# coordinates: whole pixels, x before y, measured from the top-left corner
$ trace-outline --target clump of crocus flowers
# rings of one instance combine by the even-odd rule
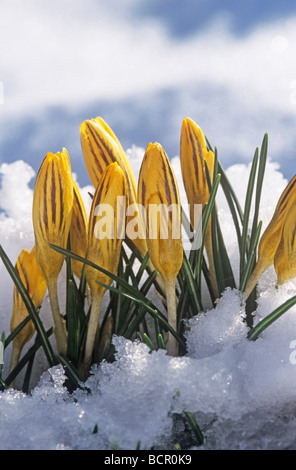
[[[87,170],[94,189],[90,211],[88,215],[77,185],[73,179],[69,155],[66,149],[56,153],[47,153],[40,167],[36,181],[33,200],[33,223],[36,244],[30,253],[23,249],[15,266],[38,312],[47,289],[50,302],[57,350],[62,354],[67,354],[67,326],[59,304],[57,284],[65,257],[50,246],[55,245],[65,249],[69,246],[72,252],[113,274],[117,272],[122,242],[125,237],[130,237],[135,247],[144,258],[148,254],[148,269],[157,271],[157,281],[167,308],[168,325],[177,331],[177,311],[176,280],[183,263],[183,249],[181,233],[182,213],[177,182],[171,165],[165,151],[159,143],[149,143],[144,154],[137,183],[131,166],[121,145],[113,131],[101,117],[83,121],[80,127],[81,146]],[[257,265],[246,286],[245,299],[249,296],[262,274],[270,265],[274,264],[280,285],[296,275],[295,250],[296,237],[295,200],[296,177],[294,177],[281,196],[272,219],[260,241]],[[190,209],[190,220],[193,230],[197,230],[194,217],[194,206],[199,203],[204,209],[210,198],[208,177],[212,183],[215,155],[207,146],[205,137],[200,127],[191,119],[187,118],[182,122],[180,149],[181,170],[185,189]],[[87,377],[96,352],[99,348],[100,314],[103,297],[113,279],[90,265],[72,259],[73,273],[79,278],[84,267],[89,296],[90,308],[84,353],[79,369],[83,378]],[[11,368],[16,365],[24,345],[34,334],[34,326],[29,322],[14,338]],[[219,297],[215,272],[210,219],[205,238],[205,247],[208,261],[209,275],[215,297]],[[19,294],[15,288],[11,324],[13,331],[28,314]],[[177,339],[169,331],[166,341],[168,355],[177,356],[179,352]],[[155,220],[151,210],[152,206],[162,206]],[[100,213],[99,207],[111,207],[110,215]],[[108,322],[109,338],[112,333],[112,323]]]

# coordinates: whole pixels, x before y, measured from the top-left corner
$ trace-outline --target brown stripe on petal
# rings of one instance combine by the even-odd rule
[[[54,162],[52,159],[52,169],[51,192],[51,203],[52,219],[52,223],[55,224],[56,222],[56,188],[55,173]]]
[[[146,191],[146,185],[144,179],[142,179],[141,191],[142,195],[142,199],[141,203],[144,205],[145,205]]]
[[[43,212],[43,220],[46,232],[48,229],[48,210],[47,199],[47,195],[48,183],[47,185],[48,177],[48,164],[47,166],[45,175],[44,180],[43,205],[44,203]],[[42,226],[40,225],[42,233],[43,233],[44,236],[44,231]]]
[[[58,174],[59,183],[60,197],[60,210],[59,214],[60,216],[59,227],[61,230],[64,220],[64,210],[63,193],[63,185],[60,172]]]
[[[287,204],[287,199],[289,195],[293,189],[296,183],[296,179],[294,176],[294,180],[291,180],[291,181],[286,188],[279,201],[278,208],[279,214],[281,214],[285,208]]]
[[[94,132],[91,125],[87,124],[87,127],[95,143],[100,150],[101,146],[107,151],[108,156],[110,156],[109,154],[110,150],[106,145],[104,141],[99,135]],[[106,166],[107,166],[114,160],[108,160],[108,159],[104,153],[104,152],[101,151],[100,154]],[[100,165],[100,162],[99,164],[98,159],[96,156],[96,164]]]
[[[179,200],[177,188],[174,175],[170,164],[168,164],[168,168],[170,175],[170,179],[172,187],[174,194],[175,201],[177,204]]]
[[[84,219],[84,215],[80,202],[80,200],[77,194],[76,190],[74,190],[74,197],[76,202],[75,206],[78,210],[78,214],[77,215],[78,219],[84,220],[82,219]]]
[[[194,165],[195,173],[198,179],[200,178],[200,172],[202,181],[198,182],[204,186],[205,184],[205,175],[203,171],[200,171],[200,166],[197,159],[199,159],[199,161],[201,161],[202,155],[202,148],[198,139],[193,133],[192,129],[189,128],[189,135],[192,147],[193,155],[193,161]],[[198,153],[197,155],[196,148],[196,144],[198,148]]]

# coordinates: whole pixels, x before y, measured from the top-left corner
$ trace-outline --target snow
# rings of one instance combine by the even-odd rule
[[[112,339],[117,352],[115,361],[94,367],[86,385],[91,391],[77,390],[71,394],[66,390],[64,371],[60,365],[49,369],[42,353],[37,357],[31,393],[27,395],[14,388],[0,392],[0,450],[87,450],[91,449],[106,450],[116,447],[135,451],[140,440],[141,449],[171,449],[184,438],[184,430],[189,428],[184,419],[184,409],[193,413],[205,437],[204,445],[198,448],[193,438],[183,445],[193,449],[296,449],[295,397],[296,381],[295,356],[296,325],[294,320],[296,307],[292,308],[275,322],[255,341],[248,341],[242,294],[238,290],[227,288],[215,309],[209,308],[189,321],[186,337],[187,353],[184,357],[170,358],[163,349],[151,352],[145,344],[116,337]],[[33,169],[23,161],[0,165],[0,241],[13,263],[23,247],[31,250],[34,242],[31,217]],[[296,284],[294,280],[276,289],[276,272],[270,267],[259,282],[260,296],[255,318],[255,324],[296,293]],[[276,163],[268,161],[260,215],[265,227],[270,219],[278,199],[287,182],[280,172]],[[12,301],[12,282],[0,262],[0,332],[4,331],[8,336]],[[233,265],[238,265],[235,231],[221,191],[217,201],[222,228]],[[242,165],[234,165],[227,170],[227,174],[241,202],[243,204],[249,167]],[[137,173],[143,150],[133,147],[127,153]],[[180,186],[181,200],[185,196],[181,181],[179,157],[174,157],[172,164]],[[49,304],[46,298],[40,314],[45,323],[50,324]],[[8,370],[10,347],[5,352],[4,377]],[[80,188],[85,202],[89,204],[88,188]],[[64,274],[62,273],[60,283],[61,295]]]

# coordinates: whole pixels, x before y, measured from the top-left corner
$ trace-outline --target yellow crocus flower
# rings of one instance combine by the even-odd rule
[[[175,286],[177,275],[182,265],[183,259],[183,251],[181,235],[181,209],[177,184],[169,161],[162,147],[159,143],[149,143],[143,159],[140,171],[138,185],[138,198],[145,211],[143,215],[143,223],[146,227],[146,236],[149,255],[153,264],[160,274],[163,280],[167,302],[168,318],[169,325],[175,330],[177,329],[176,303]],[[174,356],[178,354],[177,341],[170,332],[168,336],[167,349],[169,354]]]
[[[88,228],[88,240],[87,259],[110,272],[115,274],[117,270],[121,250],[122,240],[124,237],[125,231],[127,196],[126,179],[122,168],[115,162],[106,167],[98,184],[93,198],[89,217]],[[88,265],[86,265],[85,273],[87,282],[90,288],[91,304],[91,308],[86,341],[84,361],[82,375],[86,378],[91,364],[95,341],[98,336],[99,320],[99,315],[102,301],[106,288],[98,284],[98,281],[106,285],[110,285],[112,281],[110,277]]]
[[[260,240],[258,248],[258,259],[254,270],[247,283],[245,291],[245,300],[249,297],[255,286],[264,272],[274,263],[274,259],[282,237],[282,233],[284,224],[291,207],[294,206],[296,199],[296,174],[288,184],[281,195],[277,204],[272,218],[264,232]],[[291,217],[293,217],[293,213],[289,217],[290,221],[287,225],[288,228],[291,223]],[[280,263],[278,256],[277,258],[277,263]],[[279,254],[283,248],[282,245]]]
[[[185,118],[182,123],[180,146],[180,156],[182,176],[185,189],[190,210],[190,219],[192,227],[196,230],[196,222],[194,219],[194,204],[200,204],[203,206],[208,203],[210,195],[206,176],[205,161],[208,167],[211,179],[213,176],[214,161],[215,157],[212,151],[208,151],[204,135],[200,127],[190,118]],[[219,297],[214,265],[211,230],[211,218],[210,218],[205,241],[205,246],[209,264],[209,273],[215,296]]]
[[[30,253],[26,248],[22,250],[18,257],[15,267],[36,309],[40,308],[47,289],[47,283],[37,264],[35,252],[35,246]],[[11,372],[18,362],[22,350],[24,346],[33,336],[35,329],[33,322],[30,320],[13,339],[13,347],[10,365],[10,370]],[[20,294],[16,286],[14,286],[13,299],[13,307],[10,325],[11,332],[28,316],[28,312]]]
[[[59,353],[66,353],[67,344],[65,327],[63,318],[60,313],[57,292],[57,280],[64,261],[64,256],[51,248],[48,243],[54,244],[63,248],[67,247],[69,231],[72,218],[73,200],[73,181],[69,156],[67,150],[63,148],[62,153],[58,152],[55,154],[48,152],[45,157],[39,170],[36,180],[33,197],[33,222],[35,238],[36,259],[39,267],[47,282],[49,295],[54,323],[54,331]]]
[[[147,252],[147,246],[145,238],[145,232],[141,222],[137,207],[137,201],[136,180],[130,163],[118,139],[112,130],[108,125],[101,117],[96,117],[98,118],[86,120],[81,124],[80,129],[81,145],[87,170],[92,184],[96,188],[104,170],[109,164],[115,162],[120,166],[124,173],[126,180],[128,196],[128,203],[132,213],[127,215],[127,227],[130,221],[134,227],[137,223],[137,236],[131,239],[144,258]],[[126,235],[129,236],[129,230]]]

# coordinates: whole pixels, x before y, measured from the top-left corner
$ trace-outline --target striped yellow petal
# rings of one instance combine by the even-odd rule
[[[31,299],[37,310],[41,305],[47,289],[47,284],[45,279],[38,267],[34,247],[31,252],[25,249],[22,250],[17,260],[15,267]],[[30,340],[34,333],[35,329],[33,322],[30,320],[15,337],[13,340],[13,348],[10,367],[10,371],[14,368],[18,361],[21,352],[25,344]],[[10,324],[11,332],[29,315],[18,289],[14,285],[13,302],[13,309]]]
[[[105,170],[96,189],[92,202],[89,218],[88,231],[88,240],[87,259],[103,267],[114,274],[117,269],[122,240],[124,235],[125,225],[126,199],[126,180],[123,172],[117,163],[111,163]],[[107,284],[111,282],[110,278],[91,267],[87,265],[86,270],[86,275],[89,285],[95,290],[99,287],[95,281],[96,279]]]
[[[293,205],[291,205],[286,216],[284,223],[281,237],[280,242],[275,253],[274,260],[274,265],[277,275],[277,281],[279,285],[283,284],[296,277],[296,201],[294,201]]]
[[[50,248],[47,243],[51,243],[66,248],[72,216],[73,200],[73,182],[69,157],[65,148],[61,153],[54,154],[50,152],[46,155],[39,170],[36,181],[33,198],[33,222],[35,237],[36,256],[39,267],[46,279],[56,279],[60,272],[64,260],[64,256]]]
[[[204,135],[200,127],[190,118],[185,118],[182,123],[180,146],[180,156],[182,176],[189,206],[191,226],[196,230],[199,220],[195,220],[194,215],[194,206],[199,204],[203,206],[208,202],[210,195],[207,180],[205,162],[208,168],[211,180],[213,179],[214,162],[215,158],[212,150],[208,151]],[[212,246],[211,227],[211,218],[210,218],[205,241],[205,246],[209,263],[209,273],[212,285],[213,291],[216,297],[219,296],[215,272]]]
[[[204,160],[205,160],[209,169],[210,175],[212,178],[214,163],[214,156],[213,152],[207,150],[206,141],[203,133],[200,127],[190,118],[185,118],[182,124],[180,144],[180,156],[182,175],[183,180],[188,202],[190,205],[190,213],[192,226],[194,226],[193,212],[194,204],[200,204],[204,205],[208,202],[209,196],[209,191],[208,187]]]
[[[274,263],[274,258],[280,242],[281,241],[283,226],[290,209],[295,203],[296,199],[296,174],[290,181],[284,190],[280,197],[271,220],[264,232],[260,240],[258,248],[258,260],[254,270],[248,281],[245,292],[245,299],[247,299],[262,275],[266,270],[269,267]]]
[[[146,216],[144,222],[146,226],[146,234],[148,250],[153,264],[160,273],[164,279],[175,279],[180,269],[183,259],[183,251],[181,235],[181,209],[177,184],[169,161],[161,145],[157,143],[150,143],[147,148],[145,153],[139,175],[138,190],[138,195],[139,203],[145,208]],[[153,225],[153,217],[156,217],[155,209],[159,209],[159,223]],[[164,236],[164,238],[161,238],[161,228]],[[160,211],[162,206],[164,212]]]
[[[84,258],[86,254],[88,242],[87,233],[87,216],[84,204],[81,195],[76,183],[73,179],[74,200],[73,198],[73,209],[71,222],[69,234],[70,236],[70,247],[72,252]],[[83,266],[81,262],[72,259],[72,268],[75,275],[80,278]]]
[[[183,259],[183,251],[181,235],[181,209],[177,184],[169,161],[161,145],[157,143],[149,143],[144,156],[140,171],[138,185],[138,197],[139,203],[144,209],[143,222],[146,226],[146,235],[148,251],[153,264],[163,278],[167,302],[168,318],[169,324],[176,330],[177,325],[176,318],[176,304],[175,287],[176,277],[182,265]],[[177,355],[177,344],[174,337],[169,333],[167,347],[168,353],[172,355]]]
[[[81,144],[87,170],[93,186],[96,187],[103,172],[106,167],[113,162],[117,162],[124,172],[126,179],[129,192],[136,194],[136,183],[134,174],[129,161],[118,139],[112,130],[102,118],[98,117],[95,119],[86,120],[81,124],[80,129]]]
[[[93,199],[89,217],[88,230],[88,240],[87,259],[92,262],[115,274],[117,270],[122,242],[125,232],[127,195],[126,180],[124,173],[120,166],[115,162],[106,167],[98,184]],[[87,335],[83,367],[81,372],[84,377],[87,376],[91,362],[94,348],[95,339],[98,335],[99,317],[101,302],[106,289],[98,284],[98,282],[108,285],[112,282],[111,278],[86,264],[86,279],[91,291],[91,309]]]
[[[33,223],[35,238],[36,257],[38,265],[40,269],[47,281],[50,301],[54,322],[54,329],[58,350],[60,353],[66,353],[67,341],[64,321],[60,314],[57,293],[57,280],[64,260],[64,256],[49,247],[47,243],[52,243],[66,249],[72,216],[73,204],[73,180],[71,172],[70,160],[67,150],[63,149],[61,153],[54,154],[50,152],[45,156],[38,173],[36,180],[33,197]]]
[[[104,170],[111,163],[116,162],[120,166],[124,173],[126,180],[128,196],[128,203],[131,208],[131,213],[128,217],[127,221],[134,225],[137,223],[137,236],[131,239],[144,257],[147,252],[147,247],[145,239],[145,234],[138,215],[137,206],[136,180],[130,163],[118,139],[112,130],[108,125],[100,116],[95,119],[86,120],[81,124],[80,129],[81,144],[87,170],[92,184],[96,188]],[[129,229],[126,234],[129,238],[130,231]]]

